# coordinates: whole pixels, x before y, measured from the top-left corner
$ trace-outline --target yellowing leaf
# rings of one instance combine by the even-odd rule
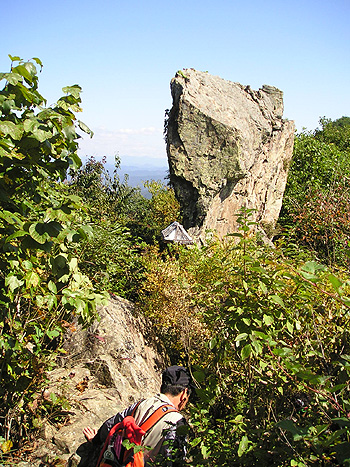
[[[5,454],[9,452],[13,446],[13,442],[10,440],[6,440],[8,441],[3,442],[0,447],[1,447],[2,452]]]
[[[29,271],[29,273],[25,276],[26,282],[26,286],[29,287],[37,287],[40,282],[40,278],[38,274],[33,271]]]

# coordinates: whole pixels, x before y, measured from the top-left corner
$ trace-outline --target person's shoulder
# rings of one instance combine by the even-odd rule
[[[162,418],[164,421],[168,421],[173,424],[177,424],[181,419],[186,420],[183,416],[174,406],[166,396],[162,394],[157,394],[153,396],[143,400],[139,406],[140,412],[143,413],[151,411],[155,411],[161,407],[166,407],[164,414]],[[174,408],[175,410],[170,410]]]
[[[177,424],[181,422],[186,423],[187,423],[185,418],[180,412],[176,411],[170,411],[164,415],[164,419],[175,424]]]

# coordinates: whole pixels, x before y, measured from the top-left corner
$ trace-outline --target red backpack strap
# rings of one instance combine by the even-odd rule
[[[165,404],[160,407],[153,412],[140,426],[145,432],[149,431],[156,423],[168,413],[174,412],[178,412],[179,411],[172,406],[173,405]]]
[[[138,426],[147,433],[152,427],[168,413],[175,412],[179,411],[173,406],[169,404],[164,404],[154,411],[147,419]],[[124,463],[128,465],[125,467],[137,467],[143,464],[143,451],[138,451],[134,456],[133,453],[133,449],[125,452],[124,455]],[[130,458],[130,451],[135,461],[127,463]],[[142,464],[140,459],[140,458],[142,458]]]

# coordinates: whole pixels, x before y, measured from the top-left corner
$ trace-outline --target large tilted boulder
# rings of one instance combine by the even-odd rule
[[[268,237],[272,238],[274,227],[279,215],[293,149],[294,133],[294,122],[282,120],[283,110],[283,93],[277,88],[265,85],[259,91],[253,91],[250,87],[224,80],[218,77],[191,69],[187,69],[177,73],[171,82],[173,105],[167,120],[167,151],[171,182],[184,213],[184,226],[194,238],[204,238],[206,229],[215,230],[220,237],[237,230],[236,215],[242,206],[256,209],[253,217],[264,230]]]
[[[49,400],[52,393],[59,399],[68,401],[67,418],[64,426],[58,427],[48,419],[43,425],[35,449],[30,457],[30,466],[35,467],[49,464],[60,458],[61,464],[70,467],[82,466],[86,467],[91,465],[81,461],[90,455],[82,433],[83,428],[88,425],[97,428],[108,418],[135,401],[149,396],[159,391],[161,371],[166,367],[164,360],[146,340],[149,329],[144,319],[135,316],[133,303],[114,295],[107,305],[99,310],[101,320],[95,322],[87,330],[78,326],[69,333],[64,344],[65,353],[58,367],[49,374],[50,380],[44,395]]]

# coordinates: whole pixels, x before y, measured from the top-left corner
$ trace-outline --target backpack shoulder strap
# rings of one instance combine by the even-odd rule
[[[173,405],[166,404],[161,406],[152,413],[140,426],[145,432],[149,431],[156,423],[168,413],[173,412],[177,412],[179,411],[172,406]]]
[[[135,415],[135,413],[137,409],[141,403],[142,402],[146,399],[141,399],[143,400],[138,401],[133,409],[131,413],[131,416],[134,417]]]
[[[119,423],[118,423],[114,425],[109,432],[107,438],[110,443],[111,439],[117,430]],[[143,402],[144,398],[143,400],[138,401],[133,409],[131,413],[131,416],[134,417],[136,411],[141,402]]]

